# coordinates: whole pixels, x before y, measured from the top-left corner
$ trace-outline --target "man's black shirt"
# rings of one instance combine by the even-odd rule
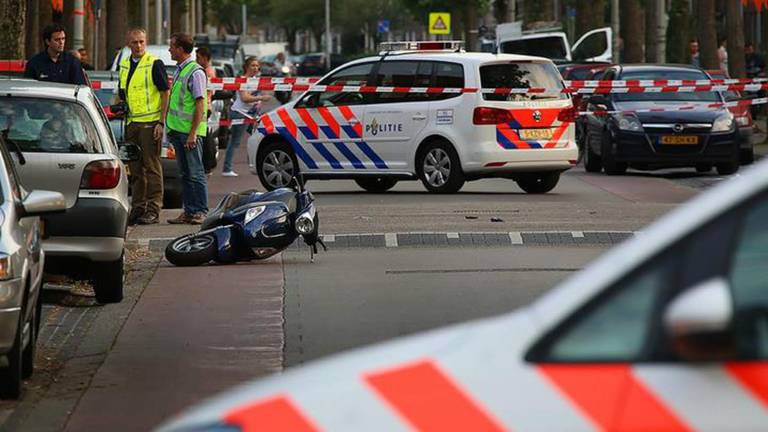
[[[72,55],[66,52],[62,52],[59,57],[58,62],[53,62],[48,54],[47,49],[30,58],[26,64],[26,68],[23,77],[44,81],[71,84],[88,85],[83,69],[79,60]]]
[[[158,59],[153,62],[151,75],[153,83],[160,92],[165,91],[170,89],[166,70],[163,61]],[[126,88],[128,83],[130,83],[131,78],[134,73],[139,62],[131,58],[129,61],[130,68],[128,74],[126,82]],[[119,89],[119,96],[123,101],[127,101],[126,91]]]

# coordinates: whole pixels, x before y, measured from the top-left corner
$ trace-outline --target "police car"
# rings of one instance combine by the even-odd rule
[[[503,316],[462,324],[339,355],[289,370],[283,374],[241,386],[191,410],[159,429],[164,432],[191,431],[253,431],[258,430],[327,431],[503,431],[768,431],[768,183],[768,161],[763,161],[671,212],[636,237],[613,250],[529,306]]]
[[[449,193],[458,192],[466,181],[491,177],[510,178],[528,193],[545,193],[555,188],[561,173],[576,164],[578,151],[574,139],[573,109],[570,97],[559,92],[564,86],[553,62],[544,58],[516,55],[463,52],[457,42],[390,43],[379,56],[356,60],[334,70],[319,81],[320,86],[345,86],[334,91],[308,91],[296,100],[261,117],[257,130],[248,141],[249,165],[267,190],[285,186],[298,171],[307,179],[354,179],[364,190],[380,193],[391,188],[400,180],[420,179],[429,192]],[[478,91],[483,88],[547,88],[548,93],[498,94]],[[444,89],[465,89],[461,92],[451,92]],[[377,86],[376,92],[363,91]]]

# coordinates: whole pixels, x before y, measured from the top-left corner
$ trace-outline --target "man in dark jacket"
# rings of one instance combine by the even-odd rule
[[[80,61],[71,54],[64,50],[66,39],[65,28],[59,24],[54,23],[46,26],[43,32],[43,40],[46,45],[46,49],[29,59],[23,77],[44,81],[73,84],[86,85],[87,80]]]

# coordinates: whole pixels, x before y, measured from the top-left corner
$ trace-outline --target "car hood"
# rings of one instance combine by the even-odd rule
[[[616,111],[633,111],[654,109],[674,109],[682,107],[694,107],[689,110],[658,112],[637,112],[636,114],[642,123],[693,122],[701,122],[710,123],[720,116],[729,112],[726,108],[718,108],[714,109],[709,106],[713,102],[671,101],[628,101],[614,103]]]
[[[389,417],[380,415],[387,406],[376,397],[366,378],[372,375],[419,365],[436,368],[460,386],[467,380],[474,382],[481,381],[498,382],[506,376],[512,378],[518,368],[531,368],[523,360],[524,351],[538,332],[539,327],[531,314],[522,309],[506,315],[459,324],[332,356],[303,366],[292,368],[281,374],[243,384],[186,411],[159,428],[158,432],[184,432],[233,423],[243,425],[231,420],[237,412],[255,405],[263,405],[277,408],[275,401],[287,402],[307,417],[307,421],[320,420],[324,426],[332,425],[333,429],[354,430],[369,430],[374,424],[378,430],[398,430],[399,425],[387,423]],[[509,381],[509,389],[515,386]]]

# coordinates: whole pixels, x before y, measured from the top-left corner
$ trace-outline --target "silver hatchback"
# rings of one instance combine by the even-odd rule
[[[41,314],[40,291],[44,261],[44,253],[41,249],[41,225],[39,215],[63,211],[65,207],[64,197],[58,192],[39,191],[27,192],[20,183],[11,157],[0,136],[0,293],[0,354],[7,358],[6,366],[0,370],[0,397],[17,398],[20,393],[23,379],[32,375],[36,341],[39,333]]]
[[[49,259],[46,268],[46,272],[67,274],[79,279],[88,279],[92,281],[97,300],[101,303],[120,302],[123,296],[123,253],[127,224],[127,216],[130,209],[126,171],[108,121],[99,102],[91,89],[87,87],[13,79],[0,82],[0,129],[6,136],[9,149],[21,151],[27,163],[18,167],[25,186],[61,192],[65,196],[67,211],[63,214],[44,217],[46,232],[43,247]]]

